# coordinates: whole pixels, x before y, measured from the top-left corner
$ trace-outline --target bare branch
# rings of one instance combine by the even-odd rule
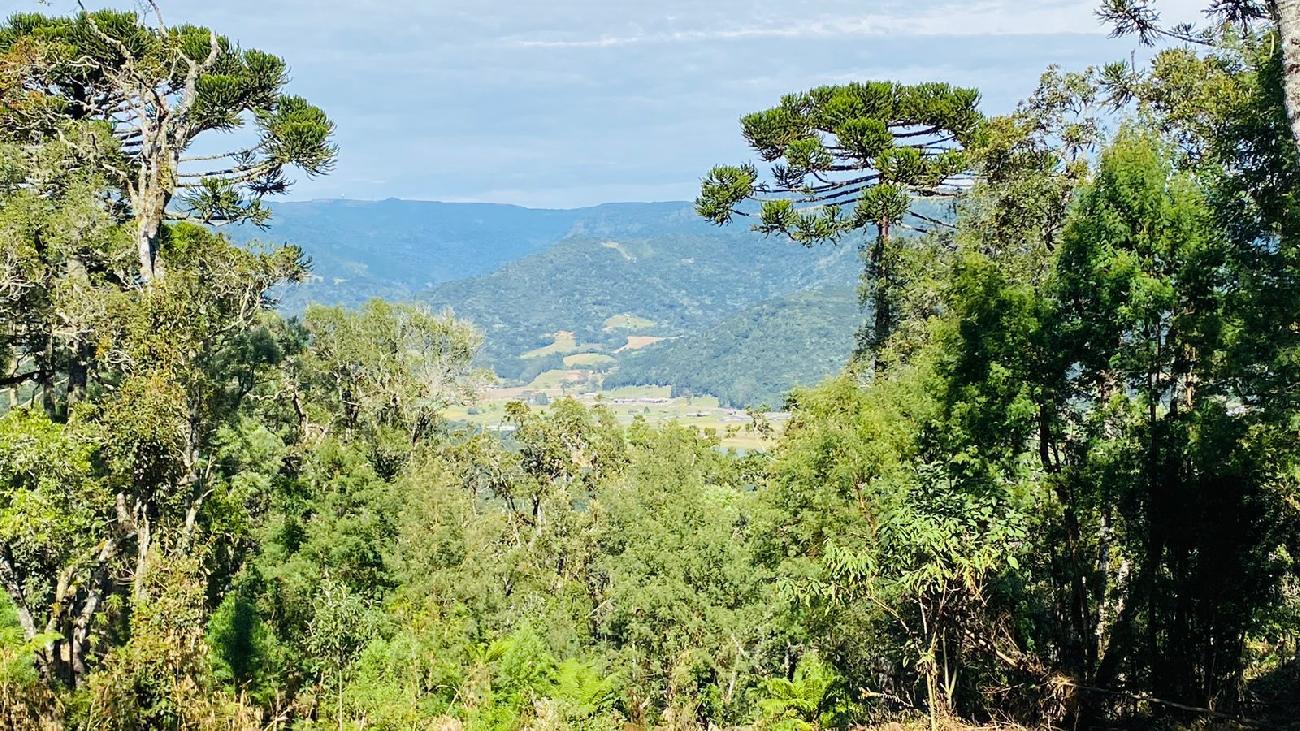
[[[160,7],[156,0],[143,0],[153,12],[156,19],[159,30],[166,31],[167,27],[164,21]]]
[[[16,374],[10,376],[0,377],[0,386],[6,387],[20,384],[37,378],[43,374],[40,370]]]
[[[909,210],[905,215],[913,217],[934,225],[954,230],[957,228],[952,223],[935,218]]]
[[[216,32],[209,30],[209,54],[202,62],[198,62],[181,53],[181,59],[189,66],[182,89],[182,97],[175,110],[178,115],[184,115],[191,109],[197,98],[197,85],[199,76],[211,68],[215,63],[220,53],[220,44]]]
[[[269,160],[253,165],[238,166],[215,171],[193,172],[182,172],[177,174],[177,178],[188,178],[213,179],[231,177],[239,178],[251,176],[255,177],[275,168]]]

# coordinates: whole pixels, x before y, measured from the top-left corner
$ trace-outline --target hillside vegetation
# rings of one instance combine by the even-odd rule
[[[711,394],[732,407],[760,406],[781,407],[792,388],[812,385],[846,365],[855,344],[854,331],[862,319],[856,289],[840,288],[798,292],[755,305],[692,334],[619,355],[618,368],[605,379],[605,387],[641,384],[672,385],[676,394]]]
[[[328,173],[337,156],[331,119],[291,90],[286,62],[212,31],[126,10],[16,15],[0,26],[0,729],[16,731],[959,731],[965,729],[1297,729],[1300,707],[1300,70],[1296,3],[1216,0],[1203,27],[1164,27],[1146,2],[1113,0],[1102,14],[1119,31],[1195,42],[1159,50],[1151,63],[1043,74],[1039,88],[1009,115],[985,117],[978,90],[943,83],[851,82],[786,94],[740,121],[755,163],[719,165],[702,177],[698,214],[726,228],[709,229],[681,205],[589,209],[560,240],[490,272],[423,291],[425,302],[318,305],[286,315],[273,298],[312,275],[300,247],[243,247],[208,223],[264,223],[264,198],[286,192],[291,175]],[[745,402],[830,367],[838,374],[794,391],[783,414],[725,407],[714,395],[673,399],[667,385],[594,390],[603,377],[713,384]],[[492,389],[485,362],[539,375]],[[931,221],[920,200],[958,199],[955,218]],[[870,317],[859,323],[849,289],[861,275]],[[192,164],[230,158],[197,177],[175,172],[187,153]],[[209,151],[248,134],[256,146]]]
[[[685,226],[703,230],[705,226],[689,214],[689,206],[681,203],[618,204],[566,210],[533,209],[501,204],[447,203],[391,199],[380,201],[329,200],[275,203],[272,217],[265,229],[246,224],[232,229],[232,238],[238,242],[260,241],[297,244],[306,250],[312,262],[312,275],[303,285],[282,291],[284,309],[299,312],[310,302],[354,306],[376,297],[402,301],[417,298],[439,283],[490,273],[506,263],[543,250],[570,233],[638,232],[653,227],[659,230]]]
[[[571,210],[543,210],[491,204],[457,204],[396,200],[372,202],[334,200],[276,204],[269,228],[236,227],[236,241],[289,241],[303,248],[312,264],[312,274],[301,284],[278,291],[282,312],[297,313],[312,302],[353,307],[371,298],[424,301],[437,308],[448,307],[486,332],[486,344],[479,361],[507,382],[527,382],[545,371],[574,365],[619,373],[617,383],[656,382],[668,377],[688,390],[713,392],[730,405],[749,405],[752,397],[776,405],[795,384],[815,382],[841,367],[848,352],[811,316],[779,319],[766,312],[754,313],[775,330],[763,338],[763,348],[750,337],[709,338],[706,334],[725,321],[724,332],[740,328],[744,311],[767,300],[811,288],[853,286],[860,270],[855,239],[813,254],[773,238],[708,225],[686,203],[614,204]],[[692,346],[676,346],[625,371],[611,360],[640,349],[658,352],[657,342],[694,335]],[[782,340],[813,344],[816,356],[804,360],[784,358],[774,344]],[[836,323],[846,322],[845,301],[834,301]],[[717,360],[686,356],[687,347]]]
[[[861,268],[856,247],[850,242],[812,252],[778,241],[749,233],[706,228],[701,232],[674,232],[646,224],[642,236],[628,235],[616,240],[578,234],[486,275],[438,285],[423,299],[436,308],[447,307],[485,332],[484,362],[504,379],[525,381],[556,364],[558,357],[586,347],[610,354],[626,345],[631,328],[641,336],[675,337],[700,333],[758,303],[812,287],[853,285]],[[803,382],[811,382],[834,371],[813,360],[798,370]],[[763,356],[745,376],[767,369],[767,354],[752,349],[750,356]],[[554,335],[558,330],[571,334],[573,342],[556,343]],[[809,338],[797,333],[797,341]]]

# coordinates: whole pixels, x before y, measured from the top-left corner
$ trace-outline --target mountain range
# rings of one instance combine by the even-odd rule
[[[482,359],[505,383],[526,383],[551,369],[582,368],[602,371],[609,384],[655,383],[718,396],[728,405],[779,404],[790,386],[814,382],[841,367],[850,352],[859,315],[852,290],[860,270],[859,250],[852,242],[808,248],[752,233],[741,223],[720,229],[698,218],[689,202],[625,203],[566,210],[532,209],[500,204],[440,203],[389,199],[373,202],[334,200],[276,204],[269,228],[237,227],[231,235],[238,241],[290,242],[302,247],[314,264],[311,280],[282,293],[282,308],[293,313],[313,302],[353,306],[373,297],[421,301],[437,308],[448,308],[481,328],[487,337]]]

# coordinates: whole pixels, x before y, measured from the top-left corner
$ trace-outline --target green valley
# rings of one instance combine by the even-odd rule
[[[621,363],[635,353],[650,353],[669,345],[654,338],[680,339],[710,330],[763,302],[812,288],[853,286],[860,268],[857,246],[847,243],[813,252],[750,233],[704,229],[698,232],[655,232],[647,225],[640,235],[623,236],[620,240],[571,235],[544,251],[510,262],[494,273],[439,285],[423,298],[435,308],[447,307],[479,328],[487,335],[482,360],[506,381],[526,383],[544,371],[564,367],[565,358],[588,352],[615,356]],[[741,377],[764,371],[780,374],[768,386],[769,392],[823,378],[843,364],[843,358],[832,364],[824,358],[781,370],[759,357]],[[845,322],[844,300],[837,300],[827,317],[837,323]],[[799,342],[815,339],[810,332],[795,333],[788,327],[781,336],[794,335]],[[801,317],[795,327],[816,323],[816,317]],[[610,359],[587,358],[590,364],[614,365]],[[752,349],[747,357],[765,356],[763,349]],[[844,347],[830,347],[828,351],[847,356]]]
[[[803,291],[759,303],[734,314],[704,330],[649,347],[619,354],[619,367],[604,380],[605,387],[639,384],[669,384],[675,394],[710,394],[732,407],[761,406],[780,408],[792,387],[811,385],[846,365],[854,346],[854,332],[863,317],[855,289],[831,288]]]
[[[334,200],[276,204],[274,221],[265,231],[246,225],[235,230],[238,241],[290,241],[302,247],[313,263],[308,281],[280,293],[282,311],[299,313],[309,302],[355,306],[373,297],[424,302],[437,309],[447,307],[481,329],[487,338],[479,360],[507,384],[526,384],[551,370],[583,369],[610,376],[618,383],[679,385],[682,391],[714,394],[730,405],[778,405],[793,385],[813,383],[842,367],[849,351],[844,339],[858,315],[847,290],[827,300],[812,292],[854,286],[861,267],[856,239],[814,252],[744,230],[719,229],[695,216],[690,203],[612,204],[573,210],[528,209],[515,206],[390,200],[373,202]],[[785,359],[775,345],[784,339],[817,356],[809,359]],[[751,317],[758,317],[743,335],[733,332]]]
[[[14,0],[21,10],[0,21],[0,731],[1300,731],[1300,0],[1167,0],[816,2],[486,3],[143,0]],[[592,204],[595,200],[678,198],[678,202]]]

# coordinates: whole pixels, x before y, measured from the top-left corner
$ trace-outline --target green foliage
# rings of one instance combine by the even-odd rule
[[[101,171],[139,206],[144,190],[118,172],[120,162],[130,167],[143,160],[147,151],[128,131],[141,104],[152,97],[184,122],[179,128],[166,128],[167,164],[174,169],[181,161],[180,154],[195,139],[211,131],[227,132],[251,124],[256,130],[257,142],[246,149],[222,155],[218,168],[209,172],[175,171],[173,180],[161,183],[169,200],[175,194],[187,204],[183,214],[205,220],[264,220],[269,212],[261,207],[261,197],[286,190],[285,167],[295,166],[312,176],[329,172],[338,153],[330,141],[334,124],[302,98],[281,93],[288,77],[284,60],[260,50],[239,48],[233,41],[205,28],[185,25],[169,28],[134,13],[104,10],[64,18],[25,13],[13,16],[0,30],[0,53],[35,49],[36,62],[29,61],[23,88],[51,96],[50,104],[33,106],[40,114],[16,115],[10,134],[22,140],[49,136],[64,118],[100,121],[110,128],[121,142],[120,159],[104,161]]]
[[[58,634],[47,633],[28,638],[17,616],[17,609],[6,593],[0,599],[0,677],[0,712],[11,718],[19,715],[19,704],[32,702],[41,696],[40,677],[36,669],[37,658],[46,645],[58,639]]]
[[[758,202],[758,222],[751,228],[766,235],[779,235],[805,246],[836,241],[849,232],[873,228],[876,240],[867,248],[861,290],[863,304],[870,307],[871,319],[860,328],[858,355],[870,355],[874,369],[897,322],[897,244],[890,239],[893,228],[944,229],[949,223],[919,202],[926,198],[954,198],[969,179],[973,161],[966,150],[980,138],[984,120],[977,108],[978,91],[937,83],[906,85],[890,82],[870,82],[821,87],[783,97],[779,106],[741,118],[742,131],[751,148],[771,166],[771,181],[761,181],[753,165],[716,167],[703,180],[696,213],[718,225],[729,223],[735,215],[748,215],[744,204]]]
[[[1300,506],[1297,464],[1296,150],[1289,140],[1279,56],[1270,35],[1216,36],[1209,51],[1165,50],[1146,73],[1123,67],[1044,75],[1041,87],[1013,116],[981,121],[974,92],[938,85],[857,84],[817,89],[743,120],[747,140],[774,167],[772,184],[749,168],[720,169],[707,179],[700,212],[725,223],[749,196],[789,194],[759,211],[759,225],[808,243],[871,224],[882,234],[867,247],[875,367],[794,391],[787,426],[770,454],[738,455],[684,425],[620,424],[611,411],[562,398],[540,410],[512,402],[497,430],[455,432],[441,418],[448,405],[473,401],[480,333],[450,314],[375,300],[355,310],[312,307],[297,321],[275,316],[270,292],[306,275],[301,250],[242,248],[193,223],[159,227],[149,238],[167,277],[134,277],[133,248],[99,155],[130,155],[131,144],[77,124],[77,90],[100,89],[128,58],[156,83],[185,86],[161,58],[212,56],[190,115],[207,129],[228,129],[251,111],[269,133],[263,153],[320,172],[329,165],[328,122],[306,103],[279,95],[284,65],[198,28],[147,28],[135,14],[106,12],[58,20],[22,14],[0,29],[5,120],[27,120],[0,151],[0,494],[0,713],[6,726],[129,729],[348,728],[849,728],[926,712],[932,724],[1004,720],[1042,727],[1176,724],[1289,709],[1256,701],[1294,696]],[[612,342],[620,323],[685,333],[821,278],[845,259],[774,254],[737,269],[732,238],[698,238],[684,222],[668,236],[602,236],[624,224],[590,213],[579,236],[516,268],[525,284],[465,298],[486,330],[515,329],[514,355],[539,347],[538,335],[567,326],[588,356]],[[947,233],[902,240],[886,231],[967,169],[978,173]],[[792,201],[830,173],[864,174],[855,207],[802,210]],[[582,305],[536,301],[553,265],[610,276],[573,285]],[[821,297],[789,301],[785,314],[836,329]],[[814,348],[787,337],[767,363],[809,361]],[[678,361],[688,337],[623,360]],[[213,207],[241,207],[242,193],[203,183]],[[646,307],[656,287],[696,309]],[[1106,102],[1124,122],[1112,136],[1095,108]],[[491,321],[488,294],[519,312]],[[697,247],[689,264],[668,241]],[[560,352],[528,359],[553,368]],[[643,289],[612,286],[637,274]]]
[[[480,361],[506,382],[527,383],[544,371],[567,368],[552,347],[551,333],[572,331],[577,339],[571,348],[611,355],[623,362],[607,375],[618,383],[673,383],[691,392],[712,394],[733,405],[778,404],[794,385],[809,385],[839,369],[852,346],[843,322],[856,314],[840,295],[859,265],[849,241],[820,257],[794,251],[756,236],[712,229],[689,214],[688,204],[630,204],[563,211],[534,210],[474,204],[444,204],[393,200],[377,202],[331,201],[277,204],[268,234],[249,226],[231,234],[238,242],[263,236],[296,242],[312,256],[312,274],[302,284],[278,293],[283,313],[302,313],[308,301],[358,307],[374,296],[397,302],[418,297],[474,322],[486,337]],[[642,335],[670,338],[649,349],[622,351],[628,322]],[[735,266],[737,257],[749,257],[756,247],[765,254],[761,265]],[[941,207],[921,202],[917,211],[942,217]],[[818,291],[835,289],[834,300],[821,305]],[[633,360],[654,361],[649,366],[633,365]],[[712,359],[724,365],[699,366]]]
[[[431,432],[442,409],[472,397],[483,376],[470,366],[482,341],[481,335],[446,312],[438,314],[417,305],[395,305],[376,300],[354,311],[316,306],[309,308],[302,321],[310,345],[295,362],[296,378],[306,393],[305,410],[317,407],[325,414],[307,413],[309,419],[325,421],[347,433],[364,432],[381,449],[405,449]],[[388,443],[398,438],[398,446]]]
[[[559,359],[521,357],[552,343],[555,331],[573,332],[578,344],[612,353],[626,343],[626,333],[606,331],[605,324],[610,318],[632,312],[655,323],[643,334],[673,337],[711,332],[712,328],[765,302],[819,286],[839,286],[851,280],[859,264],[853,247],[842,246],[809,255],[746,233],[683,227],[671,218],[644,222],[638,232],[621,234],[616,240],[622,250],[605,245],[611,240],[585,235],[568,238],[540,253],[512,262],[492,274],[440,285],[426,299],[436,307],[450,307],[458,316],[475,324],[486,336],[484,359],[502,379],[528,382],[540,372],[562,367]],[[738,257],[750,257],[756,250],[764,256],[744,266],[737,266]],[[822,377],[825,371],[809,372],[809,378]],[[762,369],[758,365],[743,375],[751,376]]]
[[[0,479],[7,486],[0,504],[0,534],[18,575],[32,577],[22,588],[23,596],[53,601],[57,586],[51,581],[62,568],[93,559],[96,526],[109,519],[115,507],[92,463],[95,453],[94,432],[85,425],[65,425],[52,422],[43,413],[13,410],[0,419]]]
[[[768,679],[763,685],[761,698],[756,702],[760,711],[757,727],[777,731],[811,731],[842,726],[851,716],[852,709],[841,698],[843,679],[826,663],[814,653],[800,658],[791,679],[779,678]]]
[[[208,621],[206,641],[212,650],[212,672],[215,680],[238,690],[260,704],[270,704],[285,679],[277,673],[283,663],[283,650],[273,633],[274,629],[259,611],[255,589],[264,588],[254,581],[244,580],[231,591],[213,611]]]
[[[852,331],[859,318],[856,295],[849,289],[803,291],[762,303],[734,315],[704,331],[622,354],[618,369],[604,378],[604,388],[641,384],[672,384],[679,392],[716,395],[724,405],[736,407],[765,404],[779,407],[793,387],[810,385],[841,368],[853,350]]]

